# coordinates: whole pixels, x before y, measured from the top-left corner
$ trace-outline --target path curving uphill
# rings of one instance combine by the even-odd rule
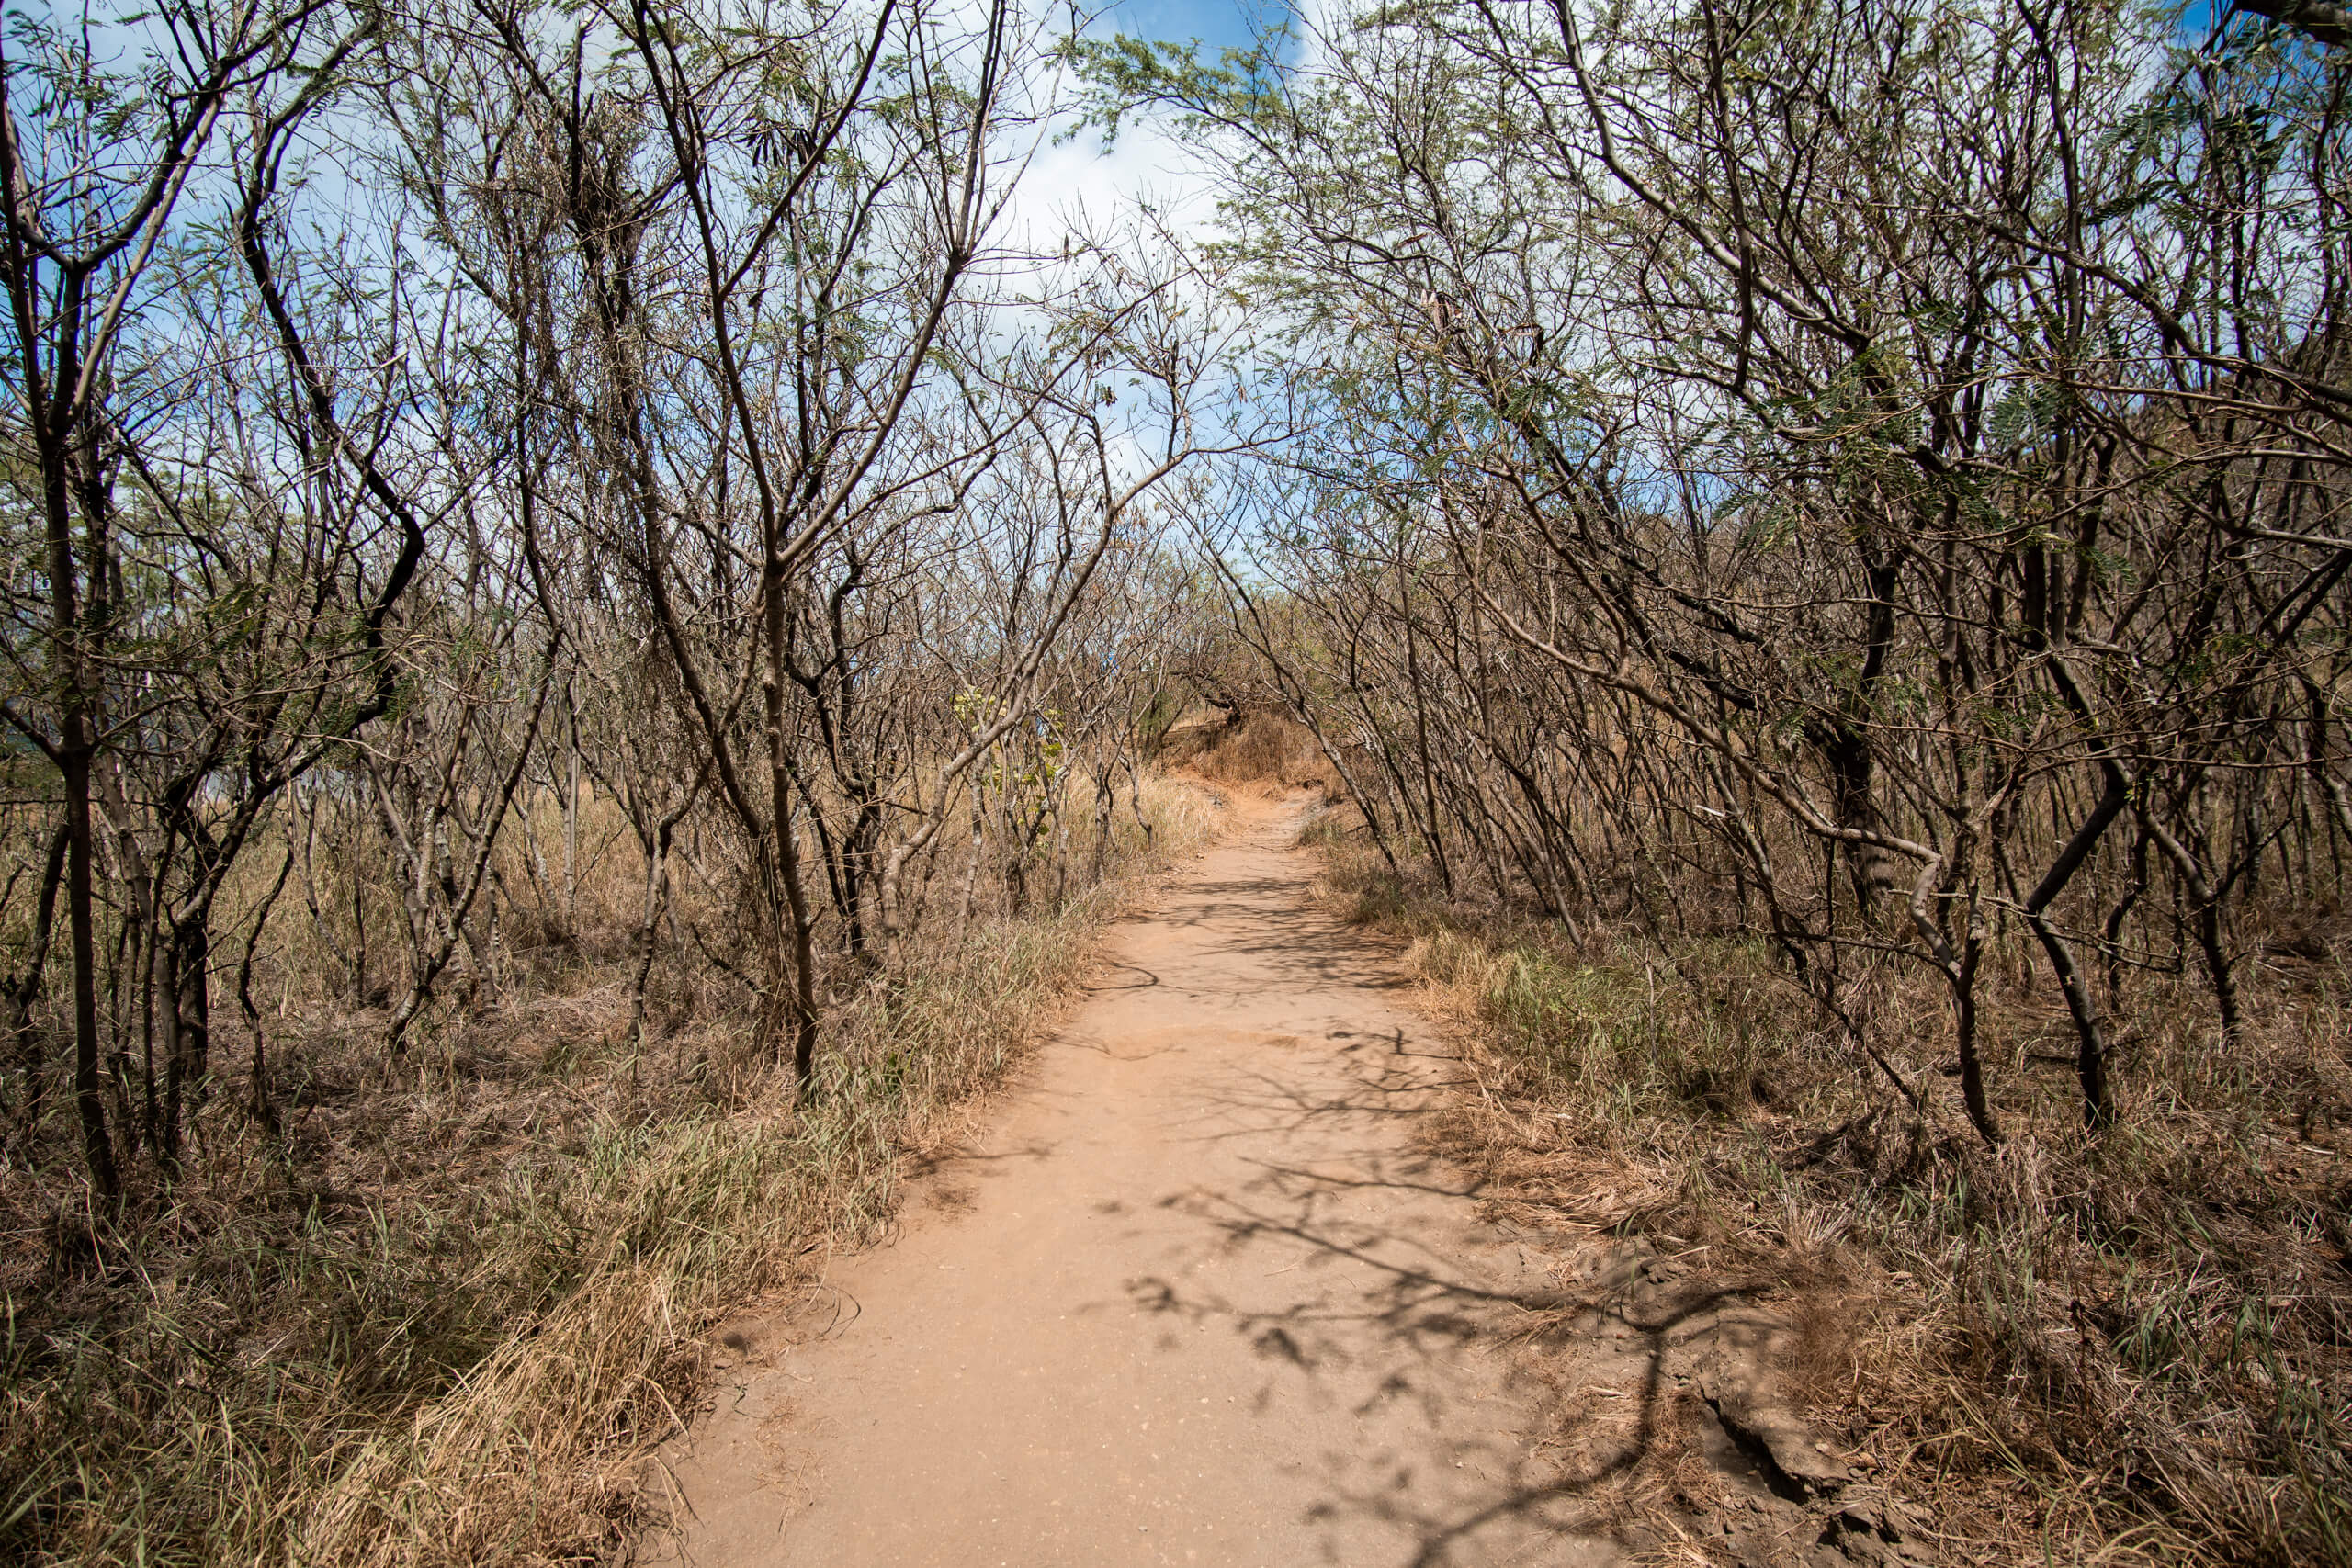
[[[1458,1066],[1390,993],[1398,982],[1380,953],[1307,899],[1310,857],[1288,848],[1306,804],[1238,801],[1238,829],[1122,924],[1091,993],[996,1116],[990,1135],[930,1178],[895,1243],[842,1261],[808,1307],[754,1332],[716,1408],[673,1460],[685,1521],[667,1554],[697,1568],[1103,1568],[1134,1563],[1247,1567],[1609,1563],[1614,1551],[1562,1523],[1553,1476],[1529,1455],[1541,1390],[1516,1376],[1508,1339],[1547,1283],[1539,1262],[1476,1218],[1461,1176],[1417,1149],[1417,1127]]]

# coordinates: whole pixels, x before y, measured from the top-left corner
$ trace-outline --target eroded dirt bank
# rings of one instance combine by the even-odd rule
[[[745,1335],[716,1410],[672,1459],[688,1518],[671,1552],[700,1565],[1234,1564],[1577,1563],[1611,1562],[1613,1551],[1568,1529],[1554,1475],[1529,1456],[1542,1392],[1516,1376],[1509,1338],[1552,1284],[1536,1255],[1477,1220],[1459,1176],[1415,1151],[1414,1129],[1453,1065],[1389,993],[1396,977],[1356,935],[1308,906],[1306,857],[1286,848],[1302,803],[1238,802],[1243,827],[1125,923],[1092,992],[977,1147],[932,1176],[895,1244],[844,1261],[799,1309]]]

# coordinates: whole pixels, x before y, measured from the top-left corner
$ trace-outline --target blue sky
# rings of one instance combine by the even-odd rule
[[[1214,48],[1244,48],[1251,42],[1250,21],[1253,17],[1272,17],[1280,7],[1256,0],[1119,0],[1091,29],[1097,33],[1118,32],[1137,37],[1181,41],[1196,39]]]
[[[1111,149],[1091,132],[1038,146],[1015,203],[1016,215],[1011,226],[1050,253],[1066,225],[1115,224],[1139,202],[1183,228],[1193,228],[1212,217],[1213,171],[1148,117],[1129,121]],[[1198,41],[1213,60],[1218,49],[1250,47],[1257,26],[1289,13],[1295,0],[1078,0],[1079,14],[1085,15],[1090,4],[1106,5],[1086,29],[1091,37],[1126,36],[1179,42]],[[1067,6],[1070,0],[1044,0],[1048,6]],[[1067,26],[1067,11],[1057,19]]]

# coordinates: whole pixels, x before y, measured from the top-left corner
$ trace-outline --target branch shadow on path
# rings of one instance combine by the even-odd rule
[[[1449,1085],[1438,1074],[1457,1062],[1450,1054],[1411,1050],[1402,1032],[1332,1031],[1348,1043],[1324,1058],[1335,1070],[1310,1075],[1265,1070],[1226,1071],[1194,1087],[1190,1137],[1240,1145],[1233,1159],[1249,1173],[1240,1184],[1173,1194],[1165,1201],[1199,1223],[1192,1247],[1221,1266],[1205,1271],[1181,1256],[1170,1269],[1128,1280],[1130,1304],[1193,1329],[1219,1328],[1247,1339],[1275,1376],[1305,1378],[1363,1417],[1384,1404],[1410,1404],[1425,1438],[1385,1474],[1360,1453],[1322,1454],[1312,1518],[1367,1522],[1413,1540],[1415,1568],[1492,1559],[1476,1541],[1505,1529],[1558,1542],[1567,1562],[1579,1543],[1605,1562],[1607,1546],[1586,1536],[1600,1524],[1594,1495],[1653,1452],[1671,1402],[1666,1365],[1682,1330],[1744,1292],[1738,1284],[1690,1290],[1657,1312],[1629,1320],[1552,1282],[1544,1263],[1471,1217],[1482,1186],[1408,1138],[1400,1147],[1395,1122],[1425,1115]],[[1599,1332],[1617,1335],[1636,1414],[1630,1438],[1575,1466],[1536,1451],[1534,1431],[1498,1443],[1489,1422],[1458,1420],[1462,1359],[1494,1357],[1510,1393],[1544,1399],[1513,1363],[1527,1342]],[[1415,1463],[1459,1468],[1476,1481],[1441,1490],[1413,1483]],[[1292,1283],[1258,1295],[1202,1283],[1260,1276]],[[1464,1231],[1487,1241],[1464,1251]]]

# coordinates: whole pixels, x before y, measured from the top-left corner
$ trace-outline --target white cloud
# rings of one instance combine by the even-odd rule
[[[1147,209],[1179,232],[1200,232],[1215,217],[1214,178],[1206,159],[1156,123],[1129,123],[1109,147],[1091,128],[1057,144],[1049,141],[1036,149],[1006,216],[1005,240],[1046,254],[1057,249],[1063,234],[1121,231]]]

